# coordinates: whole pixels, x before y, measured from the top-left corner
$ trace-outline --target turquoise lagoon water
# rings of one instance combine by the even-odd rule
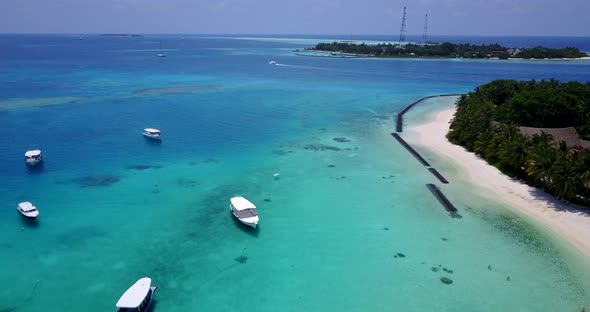
[[[0,39],[0,129],[3,133],[0,146],[0,260],[0,311],[112,311],[120,295],[138,278],[149,275],[159,287],[153,311],[333,311],[575,311],[590,304],[590,292],[577,259],[543,231],[485,197],[454,192],[450,195],[462,213],[462,219],[450,218],[423,185],[437,181],[391,138],[395,114],[411,101],[430,94],[467,92],[479,84],[498,78],[531,79],[590,80],[590,62],[516,63],[485,61],[341,59],[296,57],[291,50],[307,47],[286,41],[147,36],[130,38],[2,35]],[[243,195],[258,205],[261,223],[256,232],[238,224],[229,213],[229,197]],[[25,222],[15,211],[16,203],[26,200],[36,203],[42,214],[36,223]],[[25,149],[42,148],[46,159],[41,168],[27,170],[22,159]],[[140,133],[144,127],[161,128],[164,138],[160,145],[145,140]],[[168,57],[155,58],[161,40]],[[452,278],[452,285],[442,284],[440,277]],[[286,66],[269,66],[270,59]],[[349,142],[333,141],[342,136]]]

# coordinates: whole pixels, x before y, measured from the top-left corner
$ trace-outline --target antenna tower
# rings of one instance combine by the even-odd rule
[[[404,5],[403,14],[402,23],[401,25],[399,42],[405,42],[406,40],[406,8]]]
[[[425,14],[424,32],[422,38],[423,45],[424,44],[426,44],[428,39],[428,33],[427,35],[428,25],[428,14]]]

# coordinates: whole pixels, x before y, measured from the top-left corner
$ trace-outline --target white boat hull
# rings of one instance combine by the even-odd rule
[[[160,135],[155,135],[145,134],[146,133],[142,134],[147,138],[155,140],[161,140],[161,139]]]
[[[244,220],[237,217],[236,217],[241,223],[251,227],[255,229],[257,227],[258,223],[259,222],[248,222]]]
[[[36,165],[42,161],[42,158],[37,158],[39,159],[30,160],[26,160],[26,164],[31,166],[35,166]]]
[[[22,216],[28,219],[32,220],[36,220],[37,216],[29,216],[22,213],[21,214]]]
[[[27,213],[22,211],[17,208],[17,211],[24,217],[31,220],[35,220],[38,216],[39,215],[38,211],[36,211],[33,213]]]
[[[158,286],[151,286],[151,278],[142,278],[127,290],[122,296],[119,300],[115,306],[119,308],[118,312],[146,312],[149,310],[153,300],[153,296]]]

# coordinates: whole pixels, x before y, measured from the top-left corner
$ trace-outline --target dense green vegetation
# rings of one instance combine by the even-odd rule
[[[379,44],[375,45],[357,44],[346,42],[334,42],[330,43],[318,43],[315,47],[309,50],[327,51],[337,53],[345,53],[361,55],[384,57],[430,57],[453,58],[489,58],[494,57],[502,59],[508,59],[509,57],[522,58],[573,58],[587,56],[587,54],[580,52],[577,48],[552,49],[540,47],[530,49],[520,50],[510,49],[497,44],[483,45],[459,44],[455,44],[447,42],[440,44],[409,44],[405,45],[391,44]]]
[[[545,133],[529,136],[520,133],[518,126],[541,127],[545,128],[560,127],[576,127],[588,135],[590,127],[590,83],[584,84],[576,82],[560,83],[554,80],[537,82],[519,82],[511,80],[497,80],[477,88],[474,92],[461,96],[457,102],[457,111],[451,125],[451,129],[447,136],[450,141],[463,146],[481,156],[507,174],[521,179],[531,185],[540,187],[557,197],[590,206],[590,156],[590,151],[568,146],[563,142],[555,142],[551,136]]]
[[[539,46],[534,48],[525,49],[514,55],[511,57],[520,58],[532,58],[536,59],[549,58],[572,58],[587,57],[588,54],[579,51],[579,49],[573,47],[569,47],[561,49],[551,49]]]

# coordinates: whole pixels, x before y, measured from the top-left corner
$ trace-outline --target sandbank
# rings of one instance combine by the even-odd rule
[[[421,124],[409,125],[404,136],[409,143],[420,148],[429,150],[437,157],[441,157],[451,162],[460,172],[456,178],[480,188],[489,196],[507,205],[523,216],[531,218],[542,225],[548,230],[568,242],[585,257],[590,258],[590,213],[578,206],[561,201],[547,194],[541,190],[531,187],[520,181],[507,176],[473,153],[469,152],[462,147],[449,142],[445,136],[449,129],[449,123],[455,112],[455,108],[445,109],[435,111]]]

